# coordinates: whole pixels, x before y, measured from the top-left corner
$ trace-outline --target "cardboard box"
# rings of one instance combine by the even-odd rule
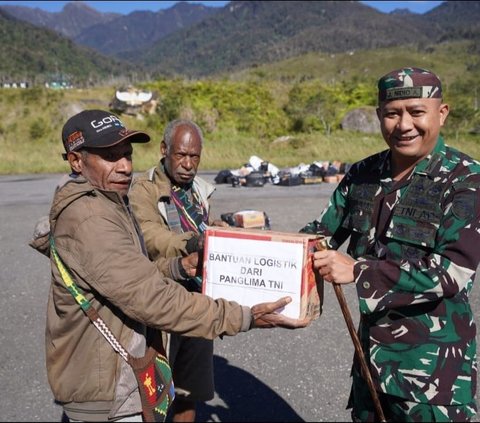
[[[233,218],[235,222],[236,227],[245,228],[249,229],[254,228],[260,229],[266,226],[265,216],[263,211],[246,210],[244,211],[240,211],[233,214]]]
[[[316,243],[322,238],[314,235],[239,228],[215,228],[206,229],[203,263],[203,293],[214,298],[222,298],[235,301],[243,305],[250,306],[264,302],[275,301],[284,296],[291,296],[293,301],[280,312],[288,317],[297,318],[310,317],[315,320],[322,313],[323,295],[323,280],[313,272],[312,257]]]
[[[332,176],[325,176],[323,177],[323,181],[327,183],[336,183],[338,182],[337,177],[336,175]]]
[[[321,183],[323,182],[323,178],[319,176],[313,176],[309,177],[302,177],[303,184],[316,184]]]

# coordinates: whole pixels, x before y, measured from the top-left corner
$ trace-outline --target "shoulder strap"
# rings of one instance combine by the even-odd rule
[[[134,357],[123,347],[85,296],[82,291],[74,282],[68,270],[61,260],[55,248],[53,236],[50,236],[50,250],[65,285],[87,316],[112,347],[131,367],[138,384],[144,421],[164,422],[169,408],[175,397],[172,372],[161,341],[156,343],[158,350],[152,346],[148,347],[143,357]]]
[[[148,180],[151,181],[153,181],[153,177],[155,170],[156,167],[154,167],[150,168],[147,172],[148,176]]]
[[[60,258],[55,247],[53,236],[50,236],[50,250],[63,281],[67,289],[71,294],[91,321],[113,348],[125,361],[129,362],[130,355],[113,334],[95,309],[84,295],[82,290],[76,285],[71,276],[70,273]]]
[[[171,231],[178,234],[183,233],[177,209],[175,205],[172,201],[171,196],[169,200],[163,203],[165,207],[166,213],[167,223]],[[151,167],[147,172],[148,180],[152,182],[154,178],[154,175],[156,167]]]
[[[181,225],[180,218],[177,208],[171,198],[169,202],[165,202],[165,206],[167,217],[167,222],[169,227],[171,231],[177,234],[179,234],[183,233],[183,230]]]

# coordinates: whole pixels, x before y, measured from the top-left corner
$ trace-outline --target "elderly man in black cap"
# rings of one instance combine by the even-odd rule
[[[289,319],[276,311],[290,302],[290,297],[249,307],[221,299],[215,300],[201,294],[188,292],[184,287],[172,280],[197,276],[198,252],[185,257],[164,258],[153,262],[148,259],[141,232],[130,210],[127,194],[132,178],[132,143],[148,142],[150,138],[145,132],[128,130],[117,116],[102,110],[86,110],[70,118],[63,128],[62,139],[72,174],[55,192],[49,218],[49,225],[36,232],[30,245],[51,258],[52,282],[48,300],[46,328],[46,355],[48,379],[56,401],[62,405],[67,419],[85,421],[142,421],[142,406],[137,380],[118,345],[135,357],[143,357],[147,347],[153,346],[162,354],[160,331],[179,332],[186,335],[211,339],[221,335],[232,335],[257,327],[305,327],[310,320]],[[150,394],[162,389],[162,383],[146,374],[145,382]],[[90,309],[95,309],[103,320],[101,324],[90,322]],[[163,418],[167,411],[162,408]],[[161,367],[166,371],[167,363]]]
[[[354,284],[358,295],[360,315],[359,335],[375,388],[370,391],[365,388],[368,375],[362,374],[357,356],[352,369],[353,381],[349,404],[354,421],[378,421],[382,411],[388,421],[469,421],[476,413],[475,397],[477,374],[474,312],[470,308],[469,297],[480,260],[480,163],[446,144],[439,132],[448,117],[449,107],[443,102],[441,82],[435,74],[425,69],[408,67],[391,71],[378,81],[378,116],[383,137],[389,148],[354,164],[334,192],[328,206],[317,219],[305,226],[301,231],[322,234],[328,238],[329,250],[315,252],[314,265],[326,281],[336,284]],[[347,254],[336,251],[348,238]]]

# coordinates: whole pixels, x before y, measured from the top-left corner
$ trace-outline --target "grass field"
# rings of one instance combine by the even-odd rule
[[[143,87],[158,93],[159,104],[154,115],[121,116],[127,127],[146,131],[152,136],[152,142],[134,147],[134,166],[137,171],[145,170],[157,162],[163,130],[168,121],[180,117],[192,119],[200,125],[204,132],[205,143],[200,168],[205,170],[238,169],[254,155],[281,168],[292,167],[317,161],[338,161],[351,163],[387,147],[380,135],[340,130],[340,120],[350,110],[364,106],[373,107],[376,101],[375,75],[381,75],[388,68],[406,63],[436,69],[445,80],[446,101],[450,103],[451,112],[443,133],[448,144],[480,160],[480,115],[476,72],[478,59],[468,54],[468,49],[462,44],[449,43],[437,47],[430,53],[397,48],[394,58],[388,49],[371,52],[337,55],[313,54],[232,74],[221,78],[192,81],[180,80],[161,80],[144,83]],[[26,89],[0,89],[0,174],[53,173],[68,171],[67,163],[62,160],[61,130],[66,119],[84,109],[99,108],[107,110],[117,87],[104,86],[87,89],[51,90],[41,87]]]

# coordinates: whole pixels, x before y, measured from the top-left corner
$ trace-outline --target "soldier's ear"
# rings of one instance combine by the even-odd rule
[[[445,103],[441,103],[439,108],[440,116],[440,126],[443,126],[446,120],[449,113],[449,105]]]

